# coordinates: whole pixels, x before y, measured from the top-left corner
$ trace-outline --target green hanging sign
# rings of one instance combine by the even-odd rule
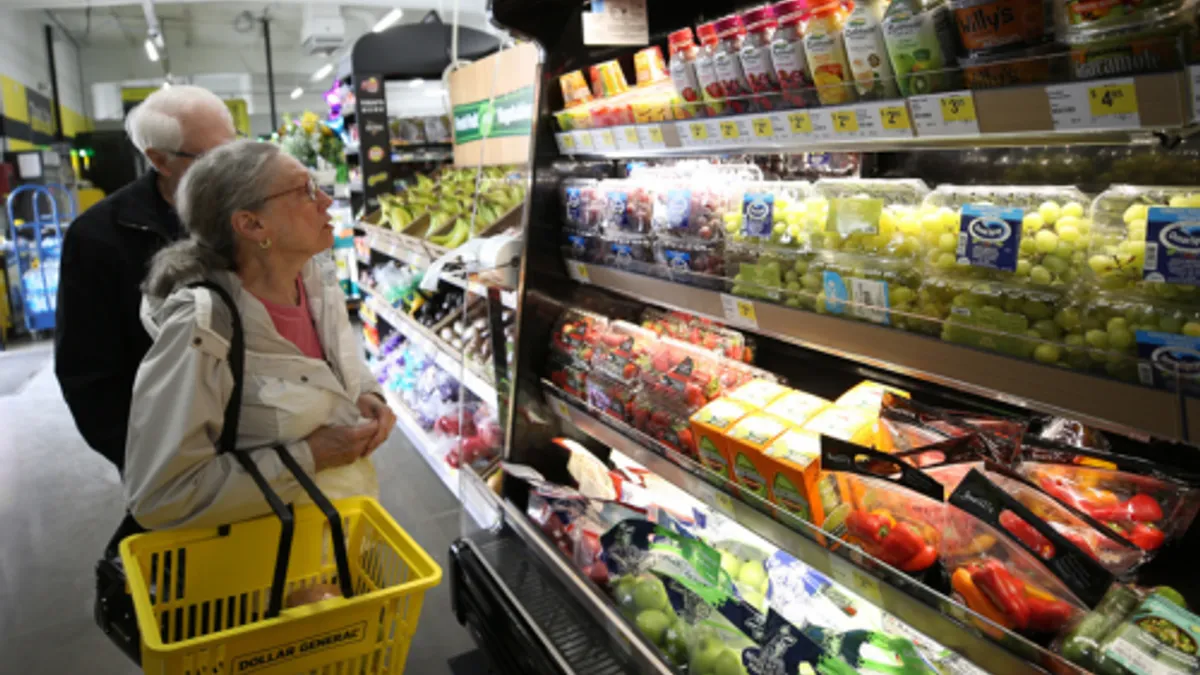
[[[496,97],[459,105],[453,108],[455,144],[460,145],[489,138],[496,138],[518,136],[529,136],[532,131],[534,91],[532,84]]]

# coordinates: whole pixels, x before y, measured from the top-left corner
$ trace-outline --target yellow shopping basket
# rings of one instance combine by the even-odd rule
[[[268,496],[279,517],[267,516],[222,527],[147,533],[127,538],[119,545],[142,639],[142,668],[153,675],[275,675],[302,673],[357,675],[402,673],[419,617],[425,591],[441,582],[441,568],[398,525],[374,498],[338,499],[335,512],[325,499],[293,510]],[[285,594],[320,583],[338,584],[345,596],[285,610],[280,605]]]

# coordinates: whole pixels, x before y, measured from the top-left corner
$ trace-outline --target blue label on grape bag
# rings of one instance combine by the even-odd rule
[[[849,299],[849,293],[843,278],[837,272],[825,271],[823,277],[824,301],[826,313],[841,315],[845,312],[846,304]]]
[[[622,229],[628,229],[628,224],[627,203],[628,197],[626,193],[622,191],[612,191],[607,194],[607,217],[610,225]]]
[[[685,228],[689,227],[691,199],[690,190],[669,190],[667,194],[666,208],[667,212],[667,221],[669,229]]]
[[[772,234],[773,218],[774,195],[769,193],[746,193],[744,197],[743,214],[743,232],[746,236],[757,237],[768,237]]]
[[[632,245],[628,244],[619,244],[613,243],[611,247],[612,256],[615,264],[619,266],[627,266],[633,260]]]
[[[1181,386],[1184,393],[1191,395],[1200,394],[1200,339],[1179,334],[1156,331],[1136,331],[1138,357],[1137,370],[1139,379],[1144,385],[1175,391]]]
[[[690,271],[691,267],[691,253],[687,251],[664,249],[663,254],[664,259],[668,268],[672,270],[681,271]]]
[[[583,221],[582,196],[582,190],[578,187],[567,187],[565,191],[567,217],[568,223],[579,224]]]
[[[1022,209],[970,204],[962,206],[959,237],[956,254],[958,263],[1012,272],[1016,269],[1024,213]]]
[[[1155,207],[1148,210],[1143,277],[1150,281],[1200,286],[1200,208],[1181,208]]]
[[[569,235],[568,240],[574,253],[583,253],[586,249],[587,245],[586,238],[580,235]]]

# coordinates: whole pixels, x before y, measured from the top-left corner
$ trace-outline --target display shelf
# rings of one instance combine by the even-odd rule
[[[542,392],[556,415],[590,437],[617,450],[775,546],[839,582],[867,600],[978,665],[997,673],[1042,673],[1039,665],[1057,673],[1084,673],[1070,662],[1014,633],[1009,632],[958,603],[830,535],[810,523],[777,510],[767,502],[739,493],[736,487],[678,453],[562,391],[547,380],[542,380]],[[1002,639],[993,641],[978,628],[982,626]]]
[[[879,325],[810,312],[695,287],[607,267],[568,261],[568,270],[573,278],[637,299],[705,316],[804,347],[1034,410],[1071,417],[1114,432],[1141,437],[1187,441],[1189,428],[1200,428],[1200,402],[1167,392],[975,349]]]
[[[829,151],[869,152],[990,147],[1158,143],[1160,139],[1178,139],[1193,134],[1195,113],[1189,83],[1200,67],[1193,66],[1190,70],[1112,79],[1035,86],[955,91],[894,100],[635,125],[568,131],[554,134],[561,154],[582,157],[627,158],[691,155]],[[1133,104],[1107,108],[1088,103],[1107,92],[1128,95]]]
[[[462,384],[482,401],[494,409],[497,404],[496,388],[460,354],[424,327],[409,317],[385,304],[377,294],[364,287],[368,295],[367,302],[376,315],[384,319],[407,338],[430,349],[434,354],[437,365]]]

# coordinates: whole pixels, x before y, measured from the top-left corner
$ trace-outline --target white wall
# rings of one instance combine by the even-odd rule
[[[51,97],[50,77],[43,26],[51,23],[43,11],[31,10],[10,10],[0,9],[0,74],[9,77],[46,96]],[[78,53],[75,48],[56,27],[54,45],[58,84],[62,104],[78,113],[87,115],[86,95],[80,76]]]

